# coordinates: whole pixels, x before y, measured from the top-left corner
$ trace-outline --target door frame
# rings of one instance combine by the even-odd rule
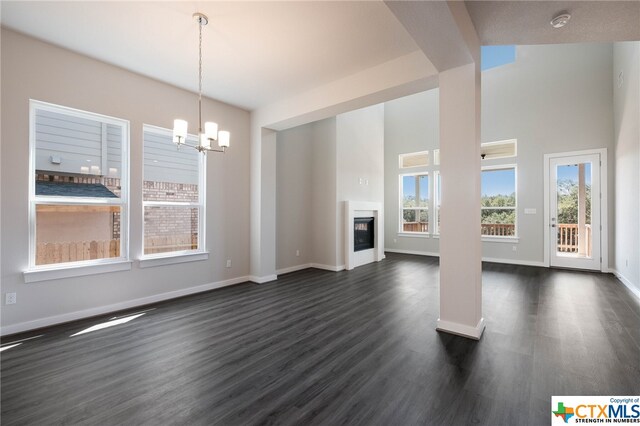
[[[596,149],[544,154],[544,267],[550,267],[550,204],[549,200],[550,194],[550,159],[574,156],[596,154],[600,154],[600,222],[601,226],[600,251],[601,255],[600,272],[609,272],[608,249],[608,200],[607,149]]]

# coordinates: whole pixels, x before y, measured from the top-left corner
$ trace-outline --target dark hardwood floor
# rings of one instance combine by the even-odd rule
[[[401,425],[422,424],[445,425],[539,425],[550,424],[551,395],[640,395],[640,302],[611,275],[492,264],[484,264],[483,282],[485,333],[479,342],[435,331],[438,308],[438,264],[435,258],[388,254],[385,261],[338,273],[310,269],[281,276],[277,282],[261,285],[247,283],[145,307],[149,311],[125,324],[72,337],[74,333],[125,313],[80,321],[3,339],[3,345],[25,338],[41,335],[1,353],[1,420],[3,425],[62,424],[125,425],[147,424],[236,425],[269,424],[304,425],[326,424]]]

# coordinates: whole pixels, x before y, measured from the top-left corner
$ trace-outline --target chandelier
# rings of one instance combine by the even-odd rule
[[[173,137],[173,142],[177,145],[178,149],[183,145],[194,148],[203,153],[210,151],[224,153],[226,148],[228,148],[230,143],[230,132],[218,129],[218,124],[214,122],[204,122],[204,129],[202,123],[202,28],[209,23],[207,16],[201,13],[194,13],[193,16],[198,23],[199,29],[199,80],[198,103],[198,142],[195,146],[187,144],[188,128],[188,121],[180,119],[174,120]],[[212,141],[217,141],[219,149],[212,147]]]

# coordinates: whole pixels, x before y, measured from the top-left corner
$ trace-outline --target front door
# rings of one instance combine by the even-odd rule
[[[549,169],[550,194],[549,204],[550,262],[551,266],[591,270],[601,270],[601,230],[600,205],[601,199],[600,176],[600,154],[583,155],[550,158]]]

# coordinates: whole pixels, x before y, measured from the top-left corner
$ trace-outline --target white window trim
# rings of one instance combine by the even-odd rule
[[[198,251],[189,250],[185,251],[180,251],[147,255],[138,260],[139,268],[145,268],[191,262],[208,260],[209,256],[209,252],[205,251]]]
[[[402,231],[404,232],[399,232],[398,231],[397,236],[402,238],[406,237],[407,238],[429,238],[433,237],[428,233],[416,232],[410,232]]]
[[[515,204],[513,207],[481,207],[481,211],[493,209],[496,210],[509,210],[513,209],[515,213],[514,236],[490,236],[482,235],[481,237],[484,242],[519,242],[518,221],[518,177],[517,164],[511,163],[508,164],[504,164],[485,166],[481,167],[481,172],[488,171],[501,170],[514,169]]]
[[[403,214],[404,210],[426,210],[429,220],[431,220],[431,211],[432,197],[429,197],[428,207],[404,208],[403,205],[403,178],[407,176],[428,176],[428,189],[430,196],[432,193],[432,179],[429,178],[431,172],[427,171],[421,172],[403,173],[399,174],[399,200],[398,202],[399,208],[398,229],[397,236],[416,236],[427,237],[432,234],[429,232],[411,232],[403,230]]]
[[[209,253],[206,249],[206,167],[207,163],[205,155],[199,153],[198,202],[152,201],[144,201],[144,193],[142,196],[142,208],[143,216],[145,207],[152,206],[178,206],[183,207],[198,208],[198,248],[194,250],[187,250],[145,255],[144,251],[145,232],[144,219],[143,222],[141,240],[141,252],[138,258],[140,267],[143,268],[204,260],[208,260]],[[149,132],[172,137],[172,130],[152,125],[144,124],[143,129],[142,182],[140,187],[144,188],[144,133]],[[196,135],[189,134],[187,140],[197,144],[198,140]],[[188,146],[181,149],[191,149]]]
[[[64,278],[130,269],[129,252],[129,162],[130,122],[127,120],[30,99],[29,104],[29,266],[23,273],[25,282],[33,282],[51,279]],[[121,173],[120,178],[121,190],[119,199],[106,199],[81,197],[35,196],[36,153],[35,128],[36,110],[40,110],[58,113],[122,127],[121,154]],[[68,205],[83,204],[119,205],[121,209],[120,214],[120,257],[112,258],[42,265],[36,265],[36,208],[38,204]]]
[[[29,283],[59,279],[76,277],[106,273],[131,270],[132,261],[128,260],[120,260],[116,258],[115,260],[109,259],[99,259],[87,261],[62,263],[61,264],[45,265],[29,269],[23,272],[23,276],[25,283]]]

